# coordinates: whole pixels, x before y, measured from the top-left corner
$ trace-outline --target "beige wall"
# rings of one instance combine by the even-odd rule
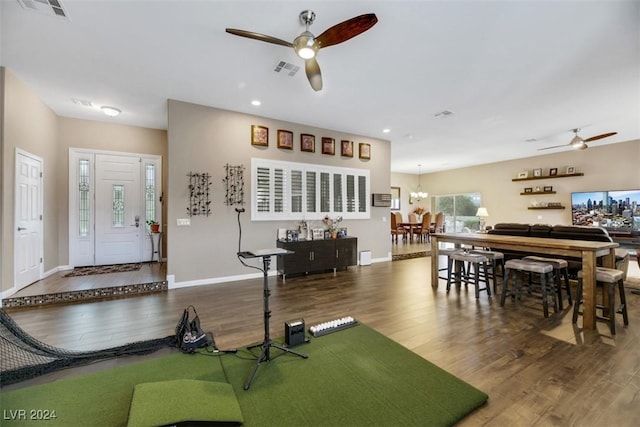
[[[175,282],[191,282],[209,278],[218,278],[255,273],[239,263],[236,256],[238,241],[237,217],[233,206],[224,205],[223,177],[225,164],[245,166],[246,213],[241,216],[243,228],[243,249],[275,247],[277,227],[293,228],[301,218],[293,218],[289,221],[250,221],[250,163],[252,157],[366,169],[371,169],[371,191],[387,193],[390,185],[390,144],[386,141],[239,113],[170,100],[169,105],[169,195],[168,230],[171,236],[168,249],[168,274],[175,276]],[[389,257],[390,245],[388,223],[382,221],[388,214],[388,208],[372,208],[371,220],[346,220],[342,223],[348,228],[349,234],[358,237],[358,250],[371,250],[373,258]],[[191,227],[176,227],[176,219],[185,218],[188,201],[187,175],[189,171],[212,174],[212,216],[191,216]],[[352,158],[322,155],[320,149],[320,140],[322,136],[335,138],[337,143],[342,139],[354,140],[356,148],[359,142],[371,143],[373,157],[368,161],[359,159],[357,154]],[[269,127],[269,148],[250,145],[250,128],[253,123]],[[295,150],[276,149],[276,137],[278,128],[294,132]],[[316,153],[301,152],[299,148],[300,132],[316,135]],[[323,225],[317,220],[318,227]]]
[[[59,169],[56,153],[57,127],[57,116],[24,84],[9,70],[3,68],[4,106],[3,122],[2,205],[2,224],[3,236],[0,253],[2,268],[2,280],[1,291],[12,288],[14,281],[14,173],[15,153],[17,147],[43,159],[43,185],[44,197],[43,201],[44,257],[44,271],[59,265],[58,250],[58,218],[56,192],[56,179]]]
[[[581,151],[570,151],[534,157],[422,175],[421,182],[423,189],[429,192],[431,204],[432,196],[476,192],[480,192],[482,196],[482,205],[486,207],[490,215],[487,219],[487,226],[500,222],[513,222],[555,224],[571,225],[571,192],[587,191],[640,189],[640,139],[631,142],[605,145],[592,144],[589,149]],[[559,173],[565,173],[567,166],[574,166],[577,172],[585,173],[582,177],[548,179],[513,182],[520,171],[528,170],[531,177],[533,168],[542,168],[544,176],[548,174],[550,168],[557,168]],[[402,185],[404,207],[410,186],[406,189],[406,183],[417,182],[416,175],[392,174],[392,185]],[[527,210],[533,200],[540,202],[560,202],[567,207],[563,210]],[[556,194],[546,195],[522,196],[525,187],[539,186],[552,186]]]

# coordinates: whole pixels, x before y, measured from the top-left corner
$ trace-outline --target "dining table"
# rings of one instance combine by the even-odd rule
[[[403,228],[407,231],[409,235],[410,241],[413,241],[413,236],[416,232],[420,233],[422,228],[422,222],[400,222],[396,225]]]
[[[435,233],[431,235],[431,283],[433,288],[438,289],[438,264],[439,248],[441,243],[449,243],[457,247],[468,245],[480,248],[490,248],[494,250],[509,250],[539,255],[549,255],[575,259],[581,261],[583,288],[583,329],[588,330],[596,330],[596,272],[597,260],[601,259],[601,266],[611,268],[615,267],[615,250],[619,245],[614,242],[607,242],[518,236],[502,235],[483,232],[473,233]]]

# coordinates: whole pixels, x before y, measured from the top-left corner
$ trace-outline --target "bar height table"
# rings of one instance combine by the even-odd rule
[[[483,233],[433,233],[431,237],[431,283],[433,288],[438,289],[438,267],[439,243],[453,243],[457,248],[464,244],[495,249],[511,250],[546,255],[555,255],[580,259],[582,263],[583,279],[583,326],[585,330],[596,330],[596,308],[595,300],[596,288],[596,260],[602,257],[602,266],[615,269],[615,250],[619,243],[534,237],[513,236]]]

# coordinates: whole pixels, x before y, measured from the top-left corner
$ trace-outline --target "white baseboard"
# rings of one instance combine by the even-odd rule
[[[168,289],[176,289],[194,286],[199,286],[223,283],[264,277],[262,273],[253,273],[251,274],[239,275],[193,280],[191,281],[175,282],[175,275],[167,275]],[[268,276],[273,276],[277,275],[277,271],[269,271]]]

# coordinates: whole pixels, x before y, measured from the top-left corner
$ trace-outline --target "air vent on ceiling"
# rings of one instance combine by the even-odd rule
[[[284,70],[284,71],[288,73],[289,76],[294,76],[299,70],[300,68],[301,67],[284,61],[279,61],[274,70],[274,71],[279,73]]]
[[[76,98],[73,98],[71,99],[73,103],[79,105],[92,108],[93,106],[92,102],[88,100],[84,100]]]
[[[68,15],[62,4],[60,0],[17,0],[18,2],[24,9],[34,11],[51,16],[60,18],[69,19]]]
[[[453,112],[446,110],[444,110],[442,111],[435,114],[434,113],[434,117],[445,118],[451,115],[453,115]]]

